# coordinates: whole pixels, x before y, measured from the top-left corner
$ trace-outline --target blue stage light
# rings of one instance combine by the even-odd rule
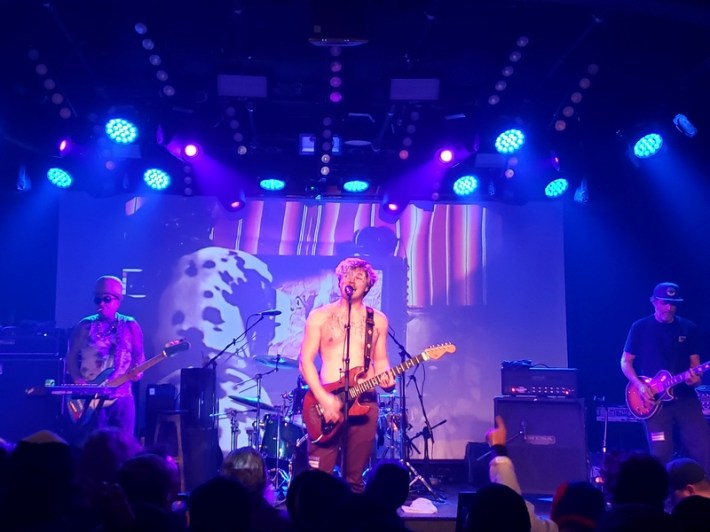
[[[639,158],[648,158],[656,154],[660,150],[663,145],[663,139],[661,135],[656,133],[650,133],[640,138],[635,144],[633,148],[634,155]]]
[[[270,191],[279,191],[284,189],[287,183],[283,180],[275,178],[265,178],[260,181],[260,185],[263,190]]]
[[[547,198],[556,198],[561,196],[568,190],[569,186],[567,179],[563,178],[559,178],[552,181],[547,184],[544,191]]]
[[[119,118],[115,118],[106,122],[105,131],[110,140],[118,144],[129,144],[134,142],[138,135],[138,129],[134,124],[124,119]]]
[[[73,182],[73,177],[66,171],[62,169],[54,167],[56,168],[50,168],[47,173],[47,177],[51,184],[59,188],[65,189],[71,186]]]
[[[171,180],[170,175],[164,171],[156,168],[152,168],[145,171],[143,177],[145,182],[151,189],[158,190],[163,190],[167,188],[170,184]]]
[[[369,183],[365,181],[356,179],[347,181],[343,184],[343,188],[346,192],[355,193],[361,193],[366,191],[369,187]]]
[[[466,175],[461,177],[460,177],[455,181],[453,185],[453,189],[454,193],[458,196],[468,196],[472,194],[478,187],[479,183],[477,177],[472,175]]]
[[[498,152],[502,154],[512,154],[521,148],[525,142],[525,136],[519,129],[509,129],[500,134],[495,141],[495,147]]]

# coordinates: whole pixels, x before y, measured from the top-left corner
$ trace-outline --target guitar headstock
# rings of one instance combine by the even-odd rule
[[[168,356],[172,356],[177,353],[183,351],[190,349],[190,344],[187,340],[183,339],[179,339],[166,343],[164,347],[163,352]]]
[[[423,353],[425,354],[427,358],[433,359],[437,359],[441,358],[444,354],[456,352],[456,346],[451,343],[441,343],[443,344],[438,344],[425,349]]]

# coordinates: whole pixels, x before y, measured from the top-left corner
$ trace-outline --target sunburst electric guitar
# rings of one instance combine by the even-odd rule
[[[132,369],[124,375],[108,380],[109,375],[114,372],[114,368],[107,368],[94,379],[85,385],[94,387],[99,386],[104,387],[107,393],[97,394],[97,398],[79,399],[72,398],[67,401],[67,411],[71,420],[82,425],[89,422],[97,408],[110,406],[115,402],[115,398],[110,397],[113,390],[164,360],[182,351],[189,349],[190,343],[182,339],[166,343],[162,352]]]
[[[652,378],[641,376],[638,378],[654,391],[654,399],[648,399],[640,393],[638,389],[633,383],[629,382],[626,387],[626,402],[629,409],[634,416],[640,419],[648,419],[654,415],[659,409],[663,401],[669,401],[674,399],[672,388],[694,375],[699,376],[710,368],[710,361],[709,361],[675,375],[665,370],[661,370]]]
[[[349,417],[366,415],[370,409],[369,405],[362,404],[357,400],[361,394],[375,388],[382,380],[387,373],[396,376],[426,360],[437,359],[448,353],[456,352],[456,346],[450,343],[445,343],[428,348],[413,358],[409,359],[385,372],[360,382],[364,372],[362,367],[352,368],[349,373],[349,379],[352,384],[345,399],[345,381],[344,377],[338,381],[322,385],[326,391],[339,397],[347,409]],[[303,408],[303,417],[309,439],[315,443],[325,443],[334,437],[343,423],[342,419],[336,422],[325,422],[321,408],[311,390],[309,390],[304,397]]]

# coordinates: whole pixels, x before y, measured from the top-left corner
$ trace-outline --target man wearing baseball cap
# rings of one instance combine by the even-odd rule
[[[123,284],[120,278],[112,276],[102,276],[95,281],[93,302],[97,312],[84,318],[72,330],[67,355],[67,371],[75,384],[91,384],[102,385],[109,384],[121,377],[128,376],[126,381],[110,389],[110,399],[99,401],[70,400],[66,408],[73,420],[86,427],[85,433],[90,429],[110,426],[118,427],[122,431],[134,436],[135,424],[135,404],[132,392],[131,381],[140,379],[142,374],[132,374],[131,370],[145,361],[142,329],[133,317],[117,312],[123,300]]]
[[[650,298],[654,313],[633,323],[629,331],[621,359],[621,369],[630,382],[627,395],[632,411],[634,401],[639,405],[649,405],[644,423],[651,453],[656,456],[665,464],[672,460],[674,449],[673,433],[675,425],[679,430],[682,442],[689,455],[707,470],[710,465],[710,430],[703,415],[701,404],[694,389],[700,382],[700,376],[688,370],[700,365],[698,330],[695,323],[676,314],[678,304],[683,301],[678,284],[663,281],[655,287]],[[687,372],[679,382],[664,392],[657,375],[662,371],[664,376],[662,381],[667,383],[670,376],[681,375]],[[659,407],[654,414],[655,404]]]
[[[674,507],[681,499],[694,495],[710,498],[710,483],[702,466],[697,462],[688,458],[679,458],[669,462],[666,466],[669,478],[670,494],[671,503]]]

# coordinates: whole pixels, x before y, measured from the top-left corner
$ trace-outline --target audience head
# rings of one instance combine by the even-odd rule
[[[618,504],[613,507],[602,515],[598,526],[596,532],[671,532],[675,530],[672,525],[671,517],[659,508],[650,506],[646,504]]]
[[[92,432],[84,442],[78,459],[78,472],[82,481],[97,482],[113,482],[120,466],[128,459],[136,455],[141,449],[139,442],[132,436],[114,427],[107,427]]]
[[[147,503],[162,508],[168,508],[174,495],[174,474],[164,459],[154,454],[141,454],[126,460],[116,473],[116,480],[123,490],[129,503]]]
[[[650,506],[657,509],[663,510],[668,493],[668,475],[665,468],[661,462],[653,456],[643,453],[632,453],[626,456],[620,456],[620,460],[613,459],[605,463],[605,483],[613,505],[626,504],[641,504]]]
[[[342,480],[320,470],[307,470],[294,478],[288,490],[286,502],[288,513],[295,528],[299,530],[330,530],[337,529],[338,522],[342,517],[342,511],[349,503],[352,494],[348,485]]]
[[[250,530],[250,504],[251,498],[247,489],[235,479],[222,476],[217,476],[194,488],[189,496],[188,511],[191,532],[236,532]]]
[[[226,456],[222,464],[220,471],[222,475],[236,479],[249,490],[251,494],[263,496],[267,480],[266,469],[262,455],[258,451],[251,447],[243,447],[232,451]]]
[[[510,532],[529,532],[531,525],[530,517],[524,499],[512,489],[505,485],[493,483],[480,487],[471,499],[467,509],[467,515],[464,521],[464,531],[469,532],[489,532],[495,530]]]
[[[74,491],[75,471],[74,456],[69,446],[62,438],[48,431],[41,431],[21,440],[7,458],[6,473],[7,491],[4,502],[5,507],[0,509],[0,515],[9,529],[16,525],[30,529],[47,525],[56,521],[69,512]]]
[[[603,493],[587,481],[565,482],[558,487],[554,496],[551,508],[550,517],[558,526],[562,530],[566,529],[583,530],[593,530],[596,526],[599,519],[605,510],[605,502]]]
[[[394,511],[405,503],[409,493],[409,471],[400,461],[394,460],[382,460],[371,469],[368,475],[365,490],[365,496],[385,508]]]
[[[691,495],[684,498],[677,503],[672,512],[672,519],[675,526],[674,530],[681,532],[688,532],[706,530],[710,527],[710,498],[695,495]]]
[[[681,458],[669,462],[666,466],[669,478],[671,503],[676,504],[682,499],[694,495],[700,495],[706,497],[710,497],[710,483],[702,466],[697,462],[688,458]]]

